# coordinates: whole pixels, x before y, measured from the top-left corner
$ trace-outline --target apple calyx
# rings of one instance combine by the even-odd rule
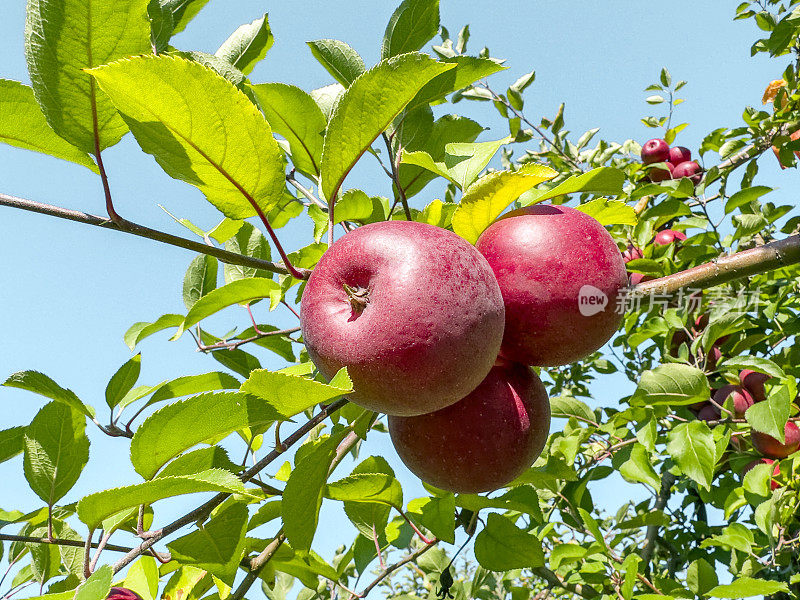
[[[346,284],[342,284],[344,289],[347,294],[353,311],[355,316],[359,316],[366,307],[369,302],[369,290],[366,288],[356,287],[352,287]]]

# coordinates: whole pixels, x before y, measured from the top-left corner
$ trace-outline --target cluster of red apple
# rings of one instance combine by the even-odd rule
[[[458,492],[475,493],[497,489],[524,472],[540,454],[549,434],[550,410],[546,389],[530,367],[570,364],[598,349],[613,335],[623,317],[613,309],[626,284],[625,264],[614,240],[599,222],[578,210],[556,205],[537,205],[509,212],[487,228],[474,246],[448,230],[419,222],[391,221],[364,225],[343,236],[326,251],[306,284],[301,301],[302,336],[309,355],[321,373],[329,379],[346,366],[353,383],[352,401],[363,407],[388,414],[390,436],[401,459],[421,480],[440,488]]]
[[[686,240],[687,236],[682,232],[670,229],[665,229],[658,232],[653,239],[653,244],[660,246],[666,246]],[[627,248],[622,254],[624,262],[628,263],[629,261],[643,258],[643,254],[641,249],[630,243]],[[630,273],[629,280],[631,287],[640,283],[652,280],[653,277],[640,273]]]
[[[699,183],[702,177],[702,169],[698,163],[691,160],[691,151],[685,147],[679,146],[670,148],[669,144],[664,139],[656,138],[648,141],[642,146],[641,157],[643,165],[655,165],[648,170],[648,176],[651,182],[658,182],[673,179],[689,178],[695,185]]]
[[[734,384],[728,383],[718,388],[712,388],[710,399],[690,405],[689,409],[701,421],[719,421],[722,417],[722,407],[730,407],[733,418],[742,418],[749,407],[756,403],[766,401],[767,397],[765,383],[770,379],[769,375],[749,369],[742,369],[739,374],[739,383]],[[759,431],[751,430],[750,435],[752,446],[762,457],[749,463],[744,469],[745,473],[759,464],[776,464],[773,471],[772,490],[780,486],[774,478],[780,474],[780,465],[775,460],[785,458],[800,449],[800,429],[794,421],[787,421],[784,430],[784,443],[773,437]],[[689,345],[708,326],[710,316],[706,313],[697,317],[691,330],[691,337],[685,330],[679,330],[673,335],[669,348],[671,356],[677,356],[680,345],[685,344]],[[704,366],[706,370],[713,370],[722,358],[720,346],[728,340],[729,336],[725,335],[716,340],[706,355]],[[734,448],[743,448],[738,441],[733,441]]]

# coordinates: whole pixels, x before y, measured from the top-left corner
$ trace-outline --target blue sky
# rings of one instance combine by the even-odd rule
[[[677,142],[695,150],[704,134],[716,128],[739,126],[744,106],[759,104],[765,84],[781,75],[788,59],[750,58],[750,46],[758,34],[752,21],[731,21],[736,4],[709,0],[660,4],[618,0],[597,2],[442,0],[442,23],[454,36],[463,25],[470,24],[472,54],[485,44],[511,68],[489,79],[500,92],[523,73],[536,69],[536,81],[526,93],[526,115],[533,121],[554,115],[561,101],[566,103],[566,126],[578,136],[588,128],[601,127],[600,135],[609,140],[635,139],[642,143],[654,135],[639,120],[661,109],[646,105],[644,87],[655,81],[662,66],[670,69],[674,79],[688,79],[676,119],[690,123]],[[132,355],[121,339],[124,332],[134,322],[184,310],[180,292],[183,275],[194,255],[185,250],[0,206],[0,235],[3,239],[0,284],[0,380],[17,370],[34,369],[44,372],[104,413],[103,393],[109,376]],[[213,0],[173,43],[181,49],[213,52],[237,26],[268,13],[276,43],[250,76],[253,82],[285,81],[309,90],[332,82],[311,55],[304,41],[332,37],[350,43],[370,65],[377,61],[384,27],[395,7],[395,2],[354,1],[334,2],[270,2]],[[117,210],[129,220],[188,236],[158,205],[209,229],[221,218],[194,187],[169,179],[129,136],[104,154]],[[103,215],[101,182],[84,168],[0,144],[0,192]],[[141,384],[219,369],[217,361],[196,352],[190,336],[169,343],[166,335],[157,335],[143,343]],[[127,465],[128,440],[106,438],[91,432],[93,460],[66,501],[76,500],[81,494],[139,480]],[[24,2],[3,0],[0,23],[0,77],[29,82],[23,52]],[[2,428],[28,423],[43,401],[22,391],[0,388],[0,404],[4,409]],[[490,127],[479,140],[498,139],[507,133],[490,104],[461,103],[451,108]],[[373,164],[359,166],[346,184],[375,194],[390,195],[389,183]],[[363,452],[385,454],[402,478],[407,500],[423,493],[420,486],[400,465],[385,437],[379,444],[372,441]],[[39,500],[23,485],[4,486],[0,508],[37,509]],[[311,243],[310,222],[301,220],[277,233],[290,251]],[[326,558],[337,545],[353,540],[350,527],[321,528],[317,544]],[[796,170],[780,171],[775,164],[763,160],[761,182],[786,189],[797,183]],[[246,323],[247,313],[228,310],[212,322],[217,333]],[[617,380],[596,385],[597,404],[613,403],[620,394]],[[0,466],[0,479],[22,485],[19,458]],[[287,310],[276,310],[277,325],[293,326],[297,321]],[[430,186],[418,197],[426,202],[442,194],[442,186]],[[270,369],[282,366],[278,359],[262,353],[262,364]],[[322,519],[339,520],[331,508],[326,508]],[[182,505],[174,502],[164,513],[176,515]],[[607,492],[614,508],[622,501]],[[719,160],[707,154],[708,165]]]

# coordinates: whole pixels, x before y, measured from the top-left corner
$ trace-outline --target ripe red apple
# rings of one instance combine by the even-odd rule
[[[755,402],[766,401],[766,394],[764,384],[770,377],[769,375],[748,369],[745,369],[740,372],[739,377],[743,387],[749,391]]]
[[[486,260],[472,245],[450,231],[420,222],[390,221],[362,226],[345,235],[326,251],[306,284],[301,303],[302,337],[313,363],[330,379],[341,367],[347,367],[355,389],[352,399],[361,406],[384,413],[408,416],[438,410],[463,398],[483,380],[497,357],[503,333],[504,307],[500,289]]]
[[[112,587],[107,595],[106,600],[142,600],[141,596],[137,593],[127,588],[123,587]]]
[[[780,459],[784,458],[795,452],[800,448],[800,429],[794,422],[790,421],[785,425],[784,433],[785,439],[785,443],[779,442],[776,438],[755,430],[751,430],[751,440],[755,449],[761,454],[769,458]]]
[[[617,310],[618,298],[627,286],[627,275],[622,257],[612,237],[598,221],[582,212],[565,206],[535,205],[513,211],[501,217],[484,231],[476,243],[477,249],[486,257],[494,272],[501,289],[506,308],[506,324],[501,354],[506,359],[528,365],[553,366],[571,363],[598,349],[612,337],[623,317],[622,311]]]
[[[546,443],[550,424],[550,405],[544,386],[530,368],[519,364],[498,362],[481,384],[461,401],[433,413],[410,417],[389,416],[388,426],[392,441],[400,458],[415,475],[431,485],[458,493],[479,493],[497,489],[507,484],[523,472],[536,460]]]
[[[676,166],[684,162],[691,160],[691,152],[687,147],[678,146],[670,148],[668,161],[673,165]]]
[[[675,166],[672,172],[673,179],[680,179],[684,177],[689,178],[696,186],[702,178],[702,168],[697,162],[691,161],[685,161]]]
[[[664,246],[671,244],[677,241],[682,241],[687,239],[687,236],[682,232],[670,229],[666,229],[657,233],[654,239],[654,244]]]
[[[759,464],[774,464],[770,486],[773,491],[781,487],[780,483],[774,479],[780,476],[780,463],[768,458],[761,458],[750,462],[744,468],[742,474],[743,476]]]
[[[669,146],[665,140],[658,138],[647,141],[642,147],[641,152],[641,158],[644,165],[659,162],[665,162],[669,160],[670,152]]]
[[[622,252],[623,261],[626,263],[630,261],[643,258],[643,254],[641,249],[632,244],[629,244],[626,249],[626,250]]]
[[[721,415],[720,409],[716,406],[709,402],[707,402],[698,412],[697,417],[699,420],[708,421],[716,421],[720,419]]]
[[[669,163],[664,163],[667,168],[653,168],[649,169],[648,173],[648,177],[651,182],[656,183],[667,180],[673,179],[673,166]]]
[[[737,418],[741,418],[745,412],[754,402],[753,398],[748,391],[741,386],[728,384],[722,387],[715,393],[713,398],[716,403],[722,406],[730,396],[733,400],[733,404],[734,412]]]
[[[722,354],[721,350],[718,346],[714,345],[709,351],[706,355],[705,369],[709,371],[713,371],[716,367],[722,358]]]

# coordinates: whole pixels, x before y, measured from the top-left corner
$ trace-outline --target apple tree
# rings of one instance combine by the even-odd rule
[[[126,345],[145,354],[150,336],[191,337],[210,362],[205,375],[180,375],[155,385],[139,381],[142,354],[135,354],[107,381],[104,406],[94,406],[45,374],[32,370],[3,374],[4,385],[35,394],[42,406],[30,423],[5,422],[0,433],[0,461],[17,461],[19,477],[9,485],[28,485],[41,502],[34,506],[2,506],[0,539],[6,563],[0,593],[7,599],[31,586],[45,599],[103,600],[116,585],[146,600],[271,598],[495,598],[791,598],[800,593],[800,435],[798,414],[800,214],[769,199],[775,184],[758,172],[767,160],[794,168],[800,152],[800,93],[796,60],[766,89],[762,106],[744,108],[742,122],[708,132],[698,149],[678,147],[681,82],[664,69],[648,89],[654,144],[600,139],[597,128],[575,135],[567,127],[563,104],[555,115],[533,116],[524,101],[535,74],[522,74],[508,89],[497,89],[491,76],[508,67],[486,49],[470,52],[468,27],[453,37],[440,21],[438,0],[403,0],[386,26],[378,64],[369,66],[348,43],[330,38],[308,42],[308,50],[331,77],[326,87],[307,91],[289,83],[254,83],[248,75],[273,44],[267,17],[240,26],[214,54],[173,47],[171,37],[185,28],[208,0],[28,0],[25,49],[31,85],[0,79],[0,141],[75,163],[96,173],[106,213],[98,216],[0,193],[0,205],[145,238],[195,253],[183,281],[185,313],[146,316],[123,333]],[[540,205],[575,207],[604,226],[626,263],[631,284],[598,311],[617,311],[621,325],[607,345],[570,364],[536,367],[554,422],[541,455],[510,482],[486,493],[456,493],[426,484],[423,497],[407,498],[395,473],[399,457],[374,453],[369,441],[387,435],[387,416],[359,405],[348,368],[322,375],[305,348],[300,323],[289,328],[255,320],[251,305],[300,311],[307,281],[333,241],[369,224],[404,220],[436,227],[471,244],[508,209]],[[128,135],[170,176],[196,187],[219,212],[219,221],[201,227],[186,213],[179,233],[152,229],[117,211],[102,153]],[[800,54],[800,11],[797,0],[763,0],[739,5],[733,18],[753,21],[761,33],[751,52],[777,57]],[[69,494],[89,460],[103,461],[91,452],[86,429],[130,445],[130,464],[140,479],[75,498]],[[353,533],[331,557],[314,551],[322,503],[335,505]],[[348,175],[359,161],[378,161],[385,188],[368,191],[348,186]],[[507,125],[507,135],[487,139],[482,123],[456,114],[454,103],[473,103]],[[282,226],[309,217],[314,243],[288,254],[280,243]],[[611,376],[628,378],[634,393],[626,395],[595,392]],[[178,518],[166,518],[159,507],[180,496],[187,507]],[[260,367],[265,352],[280,357],[286,366],[275,371]],[[615,504],[593,500],[603,485],[615,488]],[[572,272],[568,256],[553,256],[547,267]],[[218,330],[206,320],[224,310],[230,327]],[[544,441],[550,420],[532,422]],[[136,598],[118,589],[111,598]]]

